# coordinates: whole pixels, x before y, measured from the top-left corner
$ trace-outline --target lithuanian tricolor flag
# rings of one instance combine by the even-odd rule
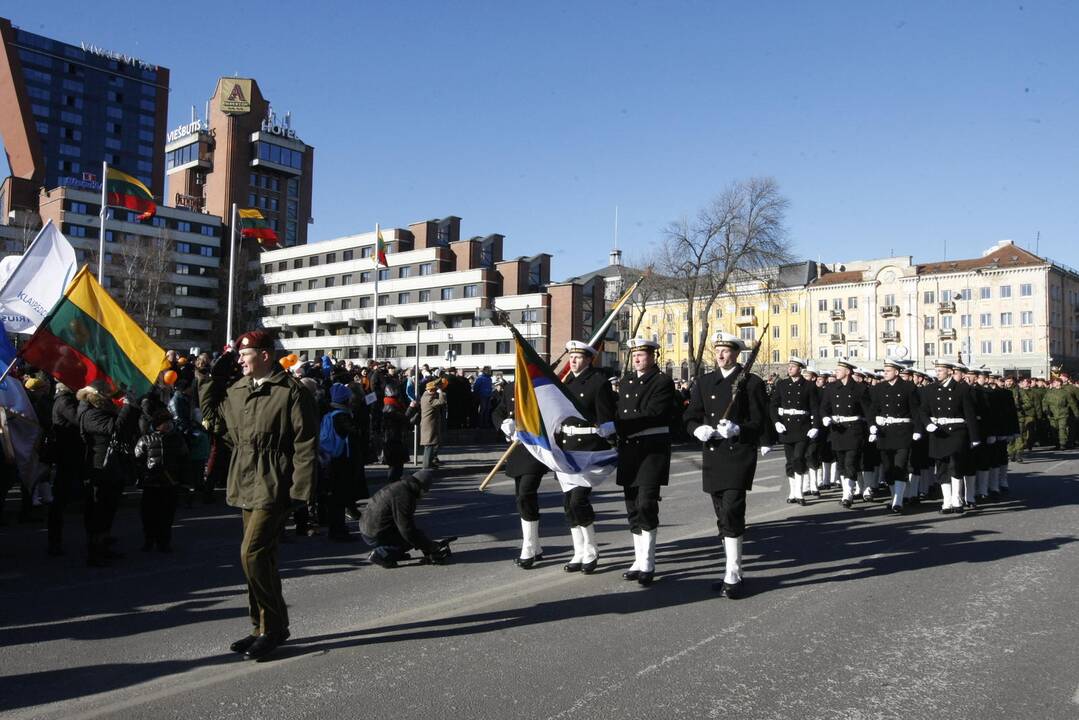
[[[109,206],[125,208],[140,213],[138,220],[146,220],[155,215],[156,211],[156,205],[151,192],[140,180],[123,172],[110,167],[107,171],[107,201]]]
[[[388,267],[388,262],[386,256],[386,244],[380,229],[376,229],[376,245],[375,249],[376,259],[376,266]]]
[[[126,314],[84,266],[73,278],[66,291],[19,353],[30,364],[49,373],[55,378],[73,389],[79,389],[98,379],[105,380],[114,388],[142,395],[151,389],[162,371],[168,367],[164,351]]]
[[[278,246],[279,242],[277,234],[267,223],[264,217],[258,209],[250,208],[241,208],[237,210],[241,229],[241,237],[245,239],[256,239],[262,248],[272,249]]]

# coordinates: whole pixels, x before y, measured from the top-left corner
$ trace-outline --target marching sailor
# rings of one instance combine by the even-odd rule
[[[562,382],[584,417],[584,421],[577,425],[563,424],[556,436],[559,446],[568,451],[608,451],[612,445],[607,441],[615,435],[615,409],[617,398],[606,375],[591,365],[597,351],[586,342],[568,341],[565,346],[568,353],[570,370]],[[564,496],[564,510],[573,541],[574,556],[563,568],[566,572],[580,571],[589,575],[595,570],[598,560],[594,528],[595,513],[590,501],[591,490],[610,475],[614,467],[606,466],[590,472],[574,474],[555,472]]]
[[[542,478],[548,471],[548,467],[537,459],[523,444],[518,443],[511,451],[504,468],[504,474],[514,479],[516,502],[520,517],[522,533],[522,547],[515,564],[522,569],[529,570],[543,558],[539,537],[540,508],[538,498],[538,490]],[[508,440],[513,440],[516,431],[515,414],[515,400],[513,388],[503,392],[503,401],[492,407],[492,421],[498,424]]]
[[[836,381],[824,387],[821,404],[821,424],[829,429],[829,443],[836,457],[836,471],[840,477],[843,493],[841,504],[848,509],[853,505],[855,484],[861,470],[861,458],[867,435],[867,419],[872,416],[867,385],[855,381],[851,375],[857,366],[847,360],[839,360],[834,374]]]
[[[717,369],[701,376],[692,388],[690,402],[684,417],[686,430],[703,443],[702,487],[711,496],[720,535],[723,539],[726,564],[723,581],[715,584],[724,598],[736,599],[742,595],[742,543],[745,530],[746,492],[751,489],[757,463],[757,450],[769,424],[768,403],[763,381],[757,375],[747,372],[736,360],[746,346],[737,336],[718,331],[712,338]],[[735,396],[736,383],[741,384]]]
[[[629,525],[635,547],[635,561],[622,577],[646,587],[652,583],[655,567],[655,547],[659,516],[660,489],[668,484],[672,442],[669,425],[675,405],[676,392],[673,382],[666,374],[659,371],[656,361],[659,343],[649,339],[635,338],[628,342],[631,367],[620,379],[615,424],[618,440],[617,483],[623,490]]]
[[[962,489],[965,477],[972,465],[971,450],[979,445],[981,438],[976,417],[976,410],[969,386],[954,377],[955,364],[945,360],[937,360],[934,365],[938,383],[924,386],[919,396],[920,419],[929,437],[929,456],[936,461],[936,474],[940,481],[942,496],[941,513],[946,514],[964,512]]]
[[[897,361],[890,359],[884,362],[882,382],[869,388],[875,423],[870,426],[869,443],[875,442],[880,458],[880,468],[882,479],[890,485],[892,490],[891,510],[895,513],[901,513],[907,485],[908,467],[913,442],[922,438],[921,428],[917,423],[918,395],[912,382],[899,378],[900,371],[906,369]]]
[[[808,480],[808,445],[820,434],[817,412],[820,405],[816,385],[802,376],[807,362],[793,355],[787,366],[787,377],[777,382],[770,398],[770,415],[786,458],[786,472],[789,488],[787,502],[805,505],[804,486]]]

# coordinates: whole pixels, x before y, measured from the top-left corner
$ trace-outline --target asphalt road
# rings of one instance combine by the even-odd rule
[[[1079,718],[1079,618],[1074,597],[1079,581],[1078,453],[1037,452],[1033,461],[1013,467],[1009,499],[965,516],[941,516],[928,506],[894,517],[882,503],[842,509],[834,492],[804,508],[787,504],[781,457],[763,459],[750,497],[745,566],[748,598],[720,600],[711,589],[724,564],[709,500],[701,491],[695,451],[678,451],[661,507],[656,583],[648,590],[620,579],[633,554],[620,495],[612,483],[596,495],[601,570],[589,577],[560,570],[571,551],[554,477],[544,479],[542,539],[548,560],[530,572],[513,567],[520,535],[510,482],[503,477],[486,493],[475,492],[480,474],[460,474],[444,479],[423,505],[423,521],[435,536],[458,535],[452,567],[407,565],[388,571],[369,564],[362,544],[339,545],[317,536],[283,546],[282,565],[294,636],[275,661],[256,664],[228,652],[227,644],[247,632],[245,599],[237,556],[241,523],[234,512],[218,505],[181,509],[172,556],[139,553],[137,511],[125,510],[118,533],[129,556],[110,569],[86,569],[77,553],[75,528],[67,558],[46,559],[42,532],[21,526],[0,527],[0,717],[81,718],[640,718]]]

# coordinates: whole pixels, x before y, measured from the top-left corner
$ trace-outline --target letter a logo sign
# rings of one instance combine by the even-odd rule
[[[217,95],[220,99],[220,110],[226,114],[245,114],[251,111],[251,86],[252,80],[247,78],[235,78],[225,77],[220,79]]]

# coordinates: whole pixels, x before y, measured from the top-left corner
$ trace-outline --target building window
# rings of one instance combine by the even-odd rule
[[[858,332],[858,322],[855,320],[849,320],[848,323],[848,332],[853,334]]]
[[[827,299],[818,299],[818,311],[823,312],[827,312],[828,308],[828,304]]]
[[[941,290],[941,302],[946,303],[952,300],[952,290]]]
[[[1001,340],[1001,348],[1000,352],[1003,354],[1012,354],[1013,350],[1012,340]]]
[[[175,270],[176,274],[190,274],[190,266],[186,264],[181,263],[177,263]]]
[[[843,310],[843,302],[842,298],[834,298],[832,304],[833,310]]]
[[[992,353],[992,340],[983,340],[980,344],[980,353],[987,355]]]
[[[926,358],[935,356],[936,352],[936,347],[935,343],[929,342],[924,344],[923,353]]]
[[[776,303],[775,302],[772,306],[772,315],[776,315],[780,314],[781,310],[780,304]]]
[[[181,285],[176,285],[174,289],[174,294],[181,296],[189,296],[189,287]]]
[[[399,268],[398,275],[399,278],[408,278],[411,274],[411,266],[403,266]]]
[[[1025,339],[1021,341],[1021,353],[1034,353],[1034,344],[1032,339]]]
[[[302,258],[298,258],[293,260],[293,266],[292,264],[293,269],[301,269],[303,266],[303,262]]]
[[[979,317],[979,321],[980,327],[992,327],[992,313],[981,313]]]
[[[348,285],[352,283],[352,274],[345,274],[341,276],[341,285]]]
[[[965,301],[971,300],[972,296],[972,291],[969,287],[961,290],[958,294],[957,299]]]
[[[312,313],[317,312],[317,302],[309,302],[307,305],[307,312]]]
[[[857,358],[859,355],[859,349],[856,347],[852,347],[849,352],[849,356],[852,358]]]
[[[1012,325],[1013,321],[1013,316],[1011,312],[1002,312],[1000,315],[1000,325],[1003,327],[1008,327]]]
[[[941,345],[941,350],[943,355],[947,356],[951,356],[954,352],[954,344],[951,342],[943,342]]]
[[[755,317],[755,308],[752,306],[743,306],[739,308],[739,317]]]
[[[532,323],[537,321],[538,315],[536,308],[529,308],[522,311],[522,322],[527,323]]]
[[[1004,285],[999,288],[999,297],[1003,299],[1007,298],[1011,298],[1012,294],[1010,285]]]
[[[433,274],[433,263],[423,263],[419,265],[419,275],[422,276],[429,275]]]
[[[1026,326],[1033,325],[1033,311],[1021,311],[1021,325]]]
[[[511,353],[510,345],[510,341],[496,341],[496,354],[504,355]]]
[[[771,355],[772,355],[771,363],[780,363],[780,352],[777,350],[773,350]]]
[[[667,347],[673,347],[674,341],[674,333],[669,331],[666,335],[666,343]]]
[[[309,279],[307,289],[310,290],[318,288],[318,279]]]
[[[721,308],[717,308],[715,314],[716,319],[722,319],[723,315],[723,312]],[[653,314],[652,319],[653,317],[653,323],[655,323],[655,317]]]
[[[741,327],[740,330],[740,338],[743,340],[747,340],[751,341],[756,339],[756,329],[752,327]]]
[[[1032,284],[1027,283],[1020,285],[1020,297],[1029,297],[1033,295],[1033,291]]]
[[[819,348],[818,357],[825,360],[828,356],[828,349],[825,345]]]
[[[336,278],[333,276],[329,276],[324,279],[324,287],[335,287]]]
[[[818,324],[818,334],[824,335],[828,333],[828,324],[825,322],[823,322]]]
[[[940,326],[941,330],[949,330],[953,328],[953,316],[949,314],[941,315],[940,322]]]
[[[484,355],[486,351],[485,342],[473,342],[471,345],[471,355]]]
[[[293,304],[291,307],[291,314],[295,315],[300,313],[301,309],[301,305],[299,304]]]
[[[418,291],[418,302],[430,302],[430,290],[425,290]]]
[[[478,297],[479,293],[477,285],[471,284],[473,285],[466,285],[464,288],[464,297],[469,298],[474,297]]]
[[[389,294],[380,294],[378,297],[378,306],[384,306],[389,304]]]
[[[343,298],[341,301],[341,309],[344,310],[350,309],[352,306],[352,298]]]
[[[382,268],[378,270],[378,278],[380,281],[389,279],[389,272],[390,272],[388,268]]]
[[[302,282],[298,281],[294,281],[292,284],[292,290],[293,292],[297,292],[302,290]]]
[[[453,299],[454,294],[452,288],[442,288],[440,294],[441,300],[449,300]]]
[[[972,314],[965,314],[960,317],[961,324],[961,328],[972,328]]]
[[[351,249],[342,251],[342,261],[349,261],[353,260],[354,254],[354,250]]]
[[[781,328],[777,325],[772,327],[772,337],[775,339],[779,339],[781,336]],[[688,342],[688,336],[687,339]]]
[[[365,271],[360,273],[360,284],[370,283],[372,275],[370,271]]]
[[[361,253],[361,258],[368,258],[372,256],[373,252],[373,246],[365,246],[360,249]]]
[[[931,330],[935,329],[935,316],[925,316],[923,320],[923,328],[926,330]]]
[[[407,292],[398,293],[397,304],[407,304],[411,303],[411,293]]]
[[[790,339],[797,339],[799,336],[799,329],[798,325],[790,325]]]
[[[359,308],[366,308],[371,306],[371,298],[369,295],[365,295],[359,298]]]
[[[991,287],[983,287],[979,289],[979,295],[981,300],[991,299]]]
[[[789,312],[792,313],[797,314],[799,311],[799,304],[797,303],[791,303],[789,307]]]

